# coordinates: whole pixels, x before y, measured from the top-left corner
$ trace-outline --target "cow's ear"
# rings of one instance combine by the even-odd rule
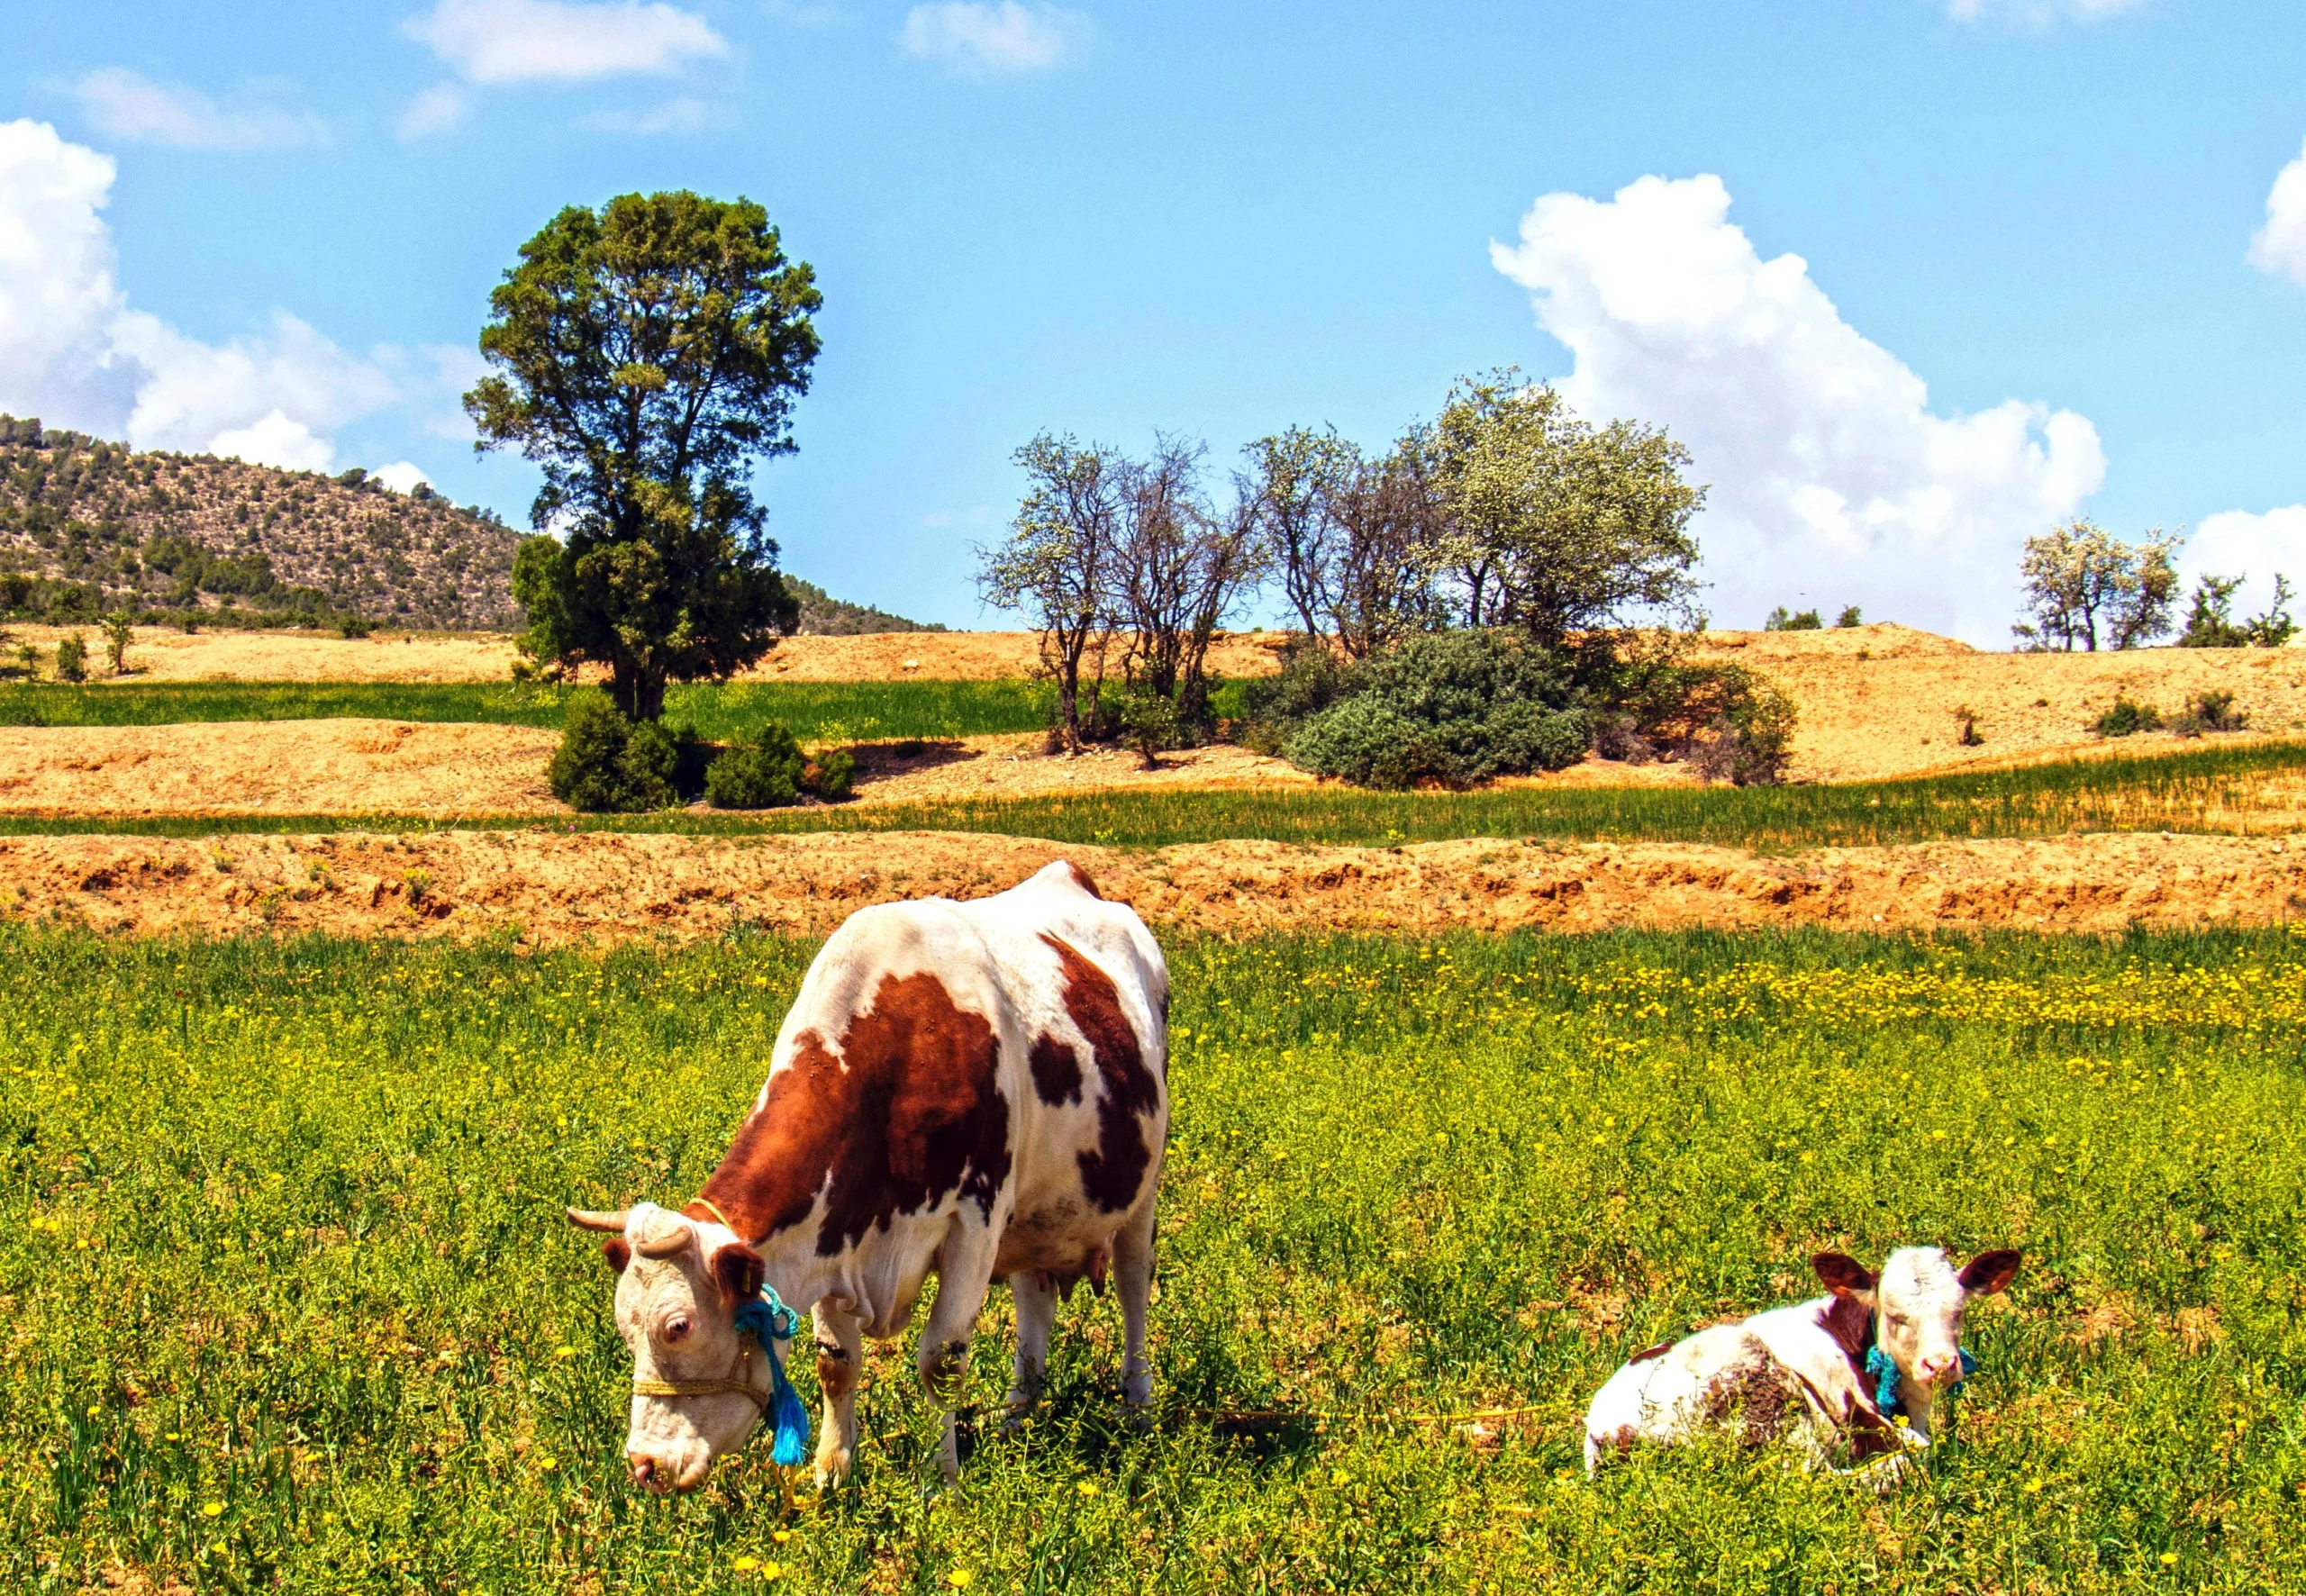
[[[1975,1294],[1999,1293],[2009,1285],[2021,1261],[2021,1253],[2010,1248],[1983,1252],[1961,1269],[1958,1279],[1966,1292]]]
[[[764,1259],[750,1247],[740,1244],[730,1244],[718,1248],[712,1256],[712,1273],[724,1297],[732,1306],[758,1297],[763,1283],[765,1269]]]
[[[1845,1255],[1833,1252],[1824,1252],[1814,1256],[1811,1261],[1813,1271],[1823,1284],[1838,1294],[1854,1294],[1871,1292],[1876,1284],[1876,1276],[1856,1260]]]
[[[615,1237],[603,1242],[601,1251],[614,1272],[621,1275],[629,1266],[631,1256],[631,1247],[622,1237]]]

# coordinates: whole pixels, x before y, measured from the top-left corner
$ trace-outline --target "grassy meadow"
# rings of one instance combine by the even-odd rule
[[[428,684],[191,683],[91,685],[0,683],[0,726],[125,726],[360,717],[426,722],[470,722],[558,728],[571,689],[497,683]],[[667,693],[667,719],[690,724],[708,740],[727,741],[756,734],[767,722],[780,721],[803,739],[871,740],[949,738],[1038,730],[1047,724],[1049,689],[1027,681],[914,681],[851,683],[758,682],[674,685]]]
[[[1112,789],[1069,796],[837,806],[746,812],[682,809],[641,815],[590,815],[551,823],[585,830],[721,835],[803,832],[944,830],[1025,836],[1065,842],[1146,848],[1248,838],[1301,844],[1388,845],[1456,838],[1520,838],[1584,841],[1714,843],[1775,853],[1824,846],[1868,846],[1954,839],[2050,836],[2076,831],[2163,830],[2224,834],[2288,834],[2305,806],[2306,742],[2261,742],[2147,756],[2112,756],[1895,781],[1759,787],[1517,787],[1461,793],[1379,793],[1335,786],[1226,791]],[[0,834],[83,832],[195,836],[230,832],[289,834],[422,829],[440,822],[413,817],[279,815],[104,817],[0,816]],[[460,817],[457,826],[522,829],[539,824],[535,817]]]
[[[1084,1294],[1062,1316],[1049,1407],[1021,1437],[981,1442],[955,1495],[934,1491],[933,1421],[902,1351],[874,1360],[855,1483],[788,1516],[760,1452],[723,1465],[697,1496],[663,1502],[627,1489],[618,1451],[629,1367],[609,1322],[610,1275],[559,1209],[692,1193],[747,1107],[809,947],[770,938],[586,956],[341,941],[120,942],[6,928],[0,942],[0,1588],[387,1592],[1105,1591],[2254,1591],[2306,1584],[2301,1247],[2306,1219],[2306,941],[2279,932],[1977,941],[1689,934],[1412,941],[1347,938],[1175,943],[1176,1104],[1152,1336],[1161,1419],[1148,1436],[1116,1425],[1117,1312]],[[1583,1402],[1627,1351],[1711,1318],[1808,1293],[1803,1258],[1829,1244],[1866,1256],[1911,1240],[2027,1249],[2013,1292],[1975,1312],[1967,1342],[1983,1362],[1925,1478],[1887,1497],[1727,1449],[1639,1460],[1589,1484],[1577,1467]],[[1006,1383],[1006,1301],[996,1291],[973,1361],[981,1410]],[[1451,1414],[1530,1409],[1470,1431]]]

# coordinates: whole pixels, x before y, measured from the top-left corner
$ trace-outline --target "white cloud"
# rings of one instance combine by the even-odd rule
[[[321,141],[326,135],[325,124],[311,113],[259,102],[227,106],[188,86],[159,83],[128,68],[109,68],[86,74],[74,88],[89,117],[101,130],[117,139],[197,150],[236,151],[291,147]]]
[[[444,81],[422,90],[401,113],[395,123],[395,135],[404,142],[411,142],[453,128],[463,121],[469,108],[468,96],[459,86]]]
[[[431,9],[408,20],[402,28],[475,84],[585,80],[621,75],[670,73],[689,60],[723,55],[729,47],[702,17],[667,4],[622,0],[580,3],[576,0],[437,0]]]
[[[326,472],[332,468],[335,454],[333,445],[314,434],[304,422],[293,420],[277,407],[250,424],[221,431],[212,440],[205,453],[295,470]]]
[[[1698,529],[1718,624],[1751,627],[1775,604],[1862,605],[1868,616],[1948,630],[1979,643],[2005,643],[2015,606],[2015,570],[2021,538],[2074,512],[2102,484],[2105,464],[2095,427],[2084,416],[2013,399],[1974,414],[1933,413],[1922,378],[1847,324],[1794,254],[1765,260],[1727,216],[1730,195],[1716,176],[1674,181],[1647,176],[1604,202],[1565,193],[1542,196],[1522,221],[1519,247],[1491,246],[1495,268],[1531,290],[1539,324],[1573,352],[1575,369],[1557,385],[1580,413],[1598,422],[1621,417],[1665,426],[1693,451],[1694,478],[1711,486]]]
[[[919,59],[941,59],[962,70],[983,73],[1014,74],[1055,68],[1079,58],[1094,38],[1094,25],[1085,14],[1044,3],[1028,7],[1018,0],[982,3],[978,0],[942,0],[939,3],[917,5],[907,14],[899,40],[904,54]]]
[[[2147,0],[1948,0],[1947,12],[1955,20],[1966,22],[2011,21],[2044,29],[2062,21],[2099,22],[2141,7]]]
[[[596,131],[640,136],[679,135],[696,132],[707,128],[712,119],[708,107],[700,101],[684,95],[640,111],[613,111],[595,113],[585,120],[585,126]]]
[[[311,327],[286,313],[277,314],[268,333],[211,346],[130,306],[116,281],[113,240],[101,214],[115,172],[110,159],[60,139],[50,126],[23,120],[0,124],[0,409],[149,448],[222,453],[299,467],[322,468],[334,458],[331,431],[435,384],[412,373],[411,357],[387,348],[364,358],[349,355]]]
[[[370,476],[393,491],[405,495],[420,485],[429,485],[431,480],[428,474],[413,462],[403,460],[390,463],[376,469]]]
[[[2179,562],[2189,584],[2203,574],[2246,579],[2236,597],[2236,614],[2261,613],[2272,597],[2274,575],[2289,576],[2294,587],[2306,592],[2306,504],[2296,504],[2263,512],[2227,512],[2206,517],[2190,539]]]
[[[2306,146],[2301,146],[2301,155],[2284,166],[2278,174],[2266,201],[2266,222],[2253,239],[2247,256],[2249,263],[2270,274],[2285,277],[2306,287]]]

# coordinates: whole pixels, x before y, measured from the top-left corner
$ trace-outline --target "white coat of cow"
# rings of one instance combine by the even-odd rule
[[[2021,1259],[2015,1250],[1986,1251],[1958,1270],[1938,1247],[1907,1247],[1893,1252],[1878,1276],[1843,1254],[1820,1253],[1811,1265],[1830,1295],[1700,1330],[1687,1338],[1649,1348],[1620,1368],[1594,1397],[1586,1417],[1586,1472],[1639,1443],[1675,1444],[1725,1430],[1751,1445],[1788,1438],[1815,1465],[1857,1462],[1928,1445],[1938,1396],[1961,1378],[1960,1336],[1969,1299],[2005,1290]],[[1878,1345],[1896,1367],[1897,1424],[1878,1407],[1866,1355]]]
[[[1007,1278],[1019,1323],[1011,1410],[1027,1409],[1040,1395],[1058,1301],[1080,1279],[1112,1277],[1124,1320],[1123,1399],[1133,1409],[1150,1402],[1145,1340],[1158,1183],[1166,1139],[1167,974],[1158,943],[1133,911],[1102,899],[1085,874],[1059,861],[1010,891],[969,903],[936,899],[867,908],[848,919],[816,956],[778,1034],[767,1081],[726,1156],[696,1198],[676,1212],[646,1203],[615,1213],[569,1211],[578,1227],[616,1232],[602,1248],[617,1273],[615,1322],[635,1358],[636,1385],[748,1385],[690,1395],[634,1394],[625,1452],[635,1481],[658,1491],[695,1488],[716,1458],[741,1446],[760,1419],[770,1372],[733,1315],[766,1283],[812,1315],[823,1411],[814,1468],[821,1484],[847,1474],[857,1445],[856,1393],[863,1338],[901,1335],[931,1270],[940,1283],[915,1360],[925,1387],[947,1409],[940,1461],[949,1481],[958,1474],[955,1419],[971,1336],[991,1280]]]

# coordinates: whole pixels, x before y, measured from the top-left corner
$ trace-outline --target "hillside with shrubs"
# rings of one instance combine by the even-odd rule
[[[341,619],[422,629],[487,630],[518,624],[508,581],[519,534],[488,512],[458,506],[422,485],[401,494],[356,468],[333,476],[201,456],[144,450],[0,415],[0,604],[16,617],[76,621],[120,611],[154,619],[192,618],[213,624],[323,624]]]

